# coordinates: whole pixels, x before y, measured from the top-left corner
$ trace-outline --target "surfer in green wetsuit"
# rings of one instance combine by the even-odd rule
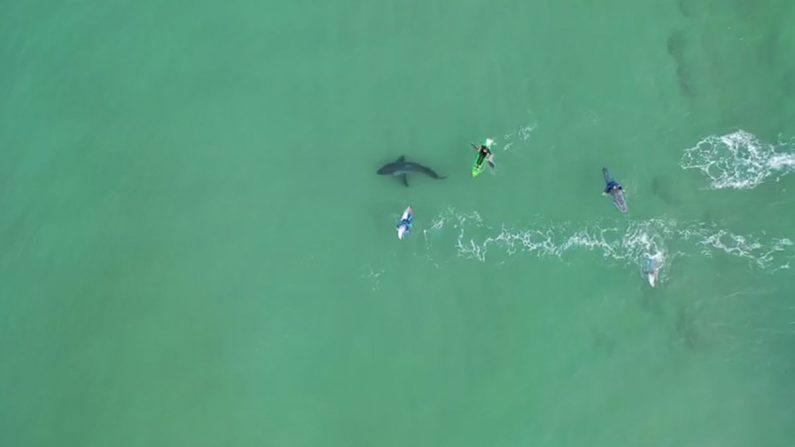
[[[472,144],[474,150],[478,152],[478,157],[476,162],[476,166],[480,167],[484,161],[487,161],[491,168],[495,168],[494,155],[492,151],[490,150],[490,146],[493,145],[494,141],[488,138],[484,143],[485,144],[477,145]]]

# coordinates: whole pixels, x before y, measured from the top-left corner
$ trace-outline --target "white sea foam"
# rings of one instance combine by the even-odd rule
[[[502,146],[503,151],[507,151],[520,141],[523,143],[528,141],[537,127],[537,123],[532,123],[514,131],[503,134],[502,142],[498,142],[497,144]]]
[[[686,149],[681,161],[681,167],[685,169],[698,169],[710,179],[710,188],[717,189],[731,188],[736,189],[752,189],[772,177],[776,180],[795,169],[795,156],[792,152],[792,142],[781,142],[775,145],[763,142],[749,132],[739,130],[732,133],[720,136],[709,136],[700,141],[693,147]]]
[[[579,250],[600,252],[603,257],[625,265],[642,266],[649,257],[664,255],[668,262],[679,255],[701,255],[705,256],[726,255],[747,260],[754,266],[764,269],[789,268],[788,260],[795,254],[795,244],[788,238],[772,238],[750,234],[737,234],[716,225],[700,223],[681,223],[671,219],[655,219],[612,225],[599,222],[577,226],[569,224],[559,225],[534,225],[524,228],[514,228],[503,225],[498,227],[488,226],[477,213],[460,213],[450,208],[437,218],[427,233],[440,236],[446,233],[455,239],[453,245],[459,257],[485,262],[489,253],[502,254],[510,256],[522,253],[562,258],[571,252]]]

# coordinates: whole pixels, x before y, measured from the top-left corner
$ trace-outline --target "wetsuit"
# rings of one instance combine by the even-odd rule
[[[413,223],[412,224],[413,218],[413,214],[409,214],[409,215],[406,219],[402,219],[398,222],[397,226],[398,230],[401,226],[406,226],[406,233],[410,233],[412,229]]]
[[[479,149],[478,150],[478,158],[476,164],[477,166],[481,166],[484,161],[488,156],[492,154],[491,150],[484,145],[480,145]]]
[[[613,180],[612,180],[608,182],[604,191],[606,193],[613,193],[614,190],[623,190],[623,187],[617,182]]]

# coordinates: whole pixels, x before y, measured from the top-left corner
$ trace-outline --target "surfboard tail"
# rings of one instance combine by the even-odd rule
[[[623,192],[619,191],[612,193],[613,200],[616,207],[621,213],[628,213],[628,207]]]

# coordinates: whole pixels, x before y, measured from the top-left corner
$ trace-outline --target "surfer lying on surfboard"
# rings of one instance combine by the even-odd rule
[[[412,208],[409,206],[404,212],[400,220],[397,225],[397,234],[399,239],[404,239],[410,234],[413,224],[414,213]]]
[[[663,253],[659,253],[647,257],[642,271],[651,287],[655,287],[659,284],[660,276],[660,271],[662,267],[664,261],[664,257]]]
[[[487,138],[483,144],[479,145],[472,144],[473,149],[478,153],[472,169],[472,174],[474,178],[484,170],[483,162],[488,162],[488,164],[491,168],[495,168],[494,155],[490,148],[494,143],[493,139]]]
[[[602,171],[604,180],[606,185],[603,194],[610,194],[612,197],[615,205],[620,212],[626,213],[628,209],[623,192],[623,186],[613,179],[607,168],[603,168]]]

